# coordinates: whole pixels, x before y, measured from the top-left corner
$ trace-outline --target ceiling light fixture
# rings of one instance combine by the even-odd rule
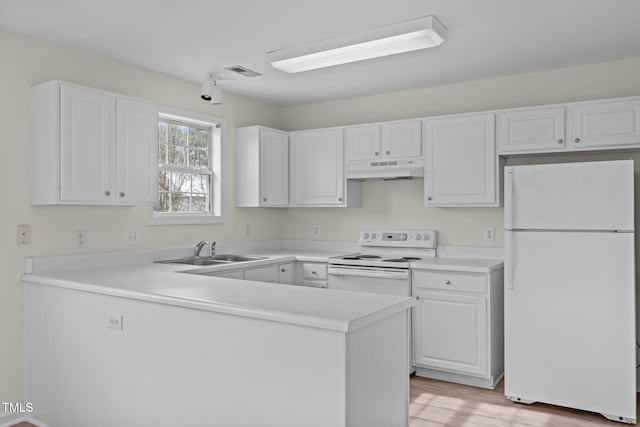
[[[208,101],[212,104],[222,104],[222,93],[221,89],[217,86],[217,82],[218,78],[212,75],[208,75],[203,84],[201,92],[201,99]]]
[[[288,73],[295,73],[396,54],[424,49],[438,46],[445,42],[447,34],[447,28],[433,15],[349,35],[273,51],[268,53],[268,59],[271,65],[275,68]]]

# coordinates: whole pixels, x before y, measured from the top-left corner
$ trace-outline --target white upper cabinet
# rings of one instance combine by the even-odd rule
[[[123,205],[152,204],[156,202],[157,186],[157,108],[154,104],[89,88],[54,81],[35,86],[32,90],[32,204],[90,204]]]
[[[495,144],[495,114],[485,114],[451,116],[424,121],[425,151],[425,176],[424,180],[425,198],[425,206],[499,206],[499,173],[496,164],[497,160]]]
[[[621,148],[640,147],[640,97],[582,102],[556,106],[546,106],[502,111],[498,113],[498,138],[499,154],[503,155],[566,151],[589,151]]]
[[[116,190],[113,182],[114,172],[112,166],[116,149],[113,141],[115,128],[114,123],[115,100],[111,95],[74,87],[60,86],[60,104],[60,200],[67,203],[82,202],[100,203],[111,201]],[[49,168],[54,167],[55,158],[46,159]],[[43,99],[34,100],[34,105],[43,101]]]
[[[382,151],[383,158],[392,159],[400,159],[418,157],[422,155],[421,125],[420,121],[409,121],[405,122],[388,123],[382,125]]]
[[[364,126],[354,126],[345,128],[346,158],[347,162],[362,161],[371,161],[414,158],[422,156],[421,125],[419,121],[403,121]]]
[[[545,151],[544,152],[564,150],[566,145],[565,124],[566,109],[563,105],[559,107],[544,107],[501,112],[498,116],[498,138],[500,153],[511,153]]]
[[[289,203],[289,137],[287,132],[277,130],[259,126],[253,126],[236,129],[236,207],[287,207]]]
[[[297,132],[292,134],[291,151],[291,166],[292,206],[347,206],[354,207],[359,205],[360,193],[360,182],[351,181],[348,186],[344,174],[345,163],[344,158],[344,140],[343,129],[328,129]]]
[[[570,108],[571,138],[570,142],[575,149],[588,148],[609,148],[613,146],[626,146],[640,143],[640,100],[635,99],[627,100],[612,100],[575,104]]]
[[[117,199],[125,203],[145,203],[152,204],[156,202],[158,182],[158,155],[157,151],[158,113],[157,106],[146,102],[125,98],[116,98],[116,156]]]
[[[381,143],[381,126],[376,125],[364,126],[348,127],[345,129],[346,151],[346,157],[347,161],[376,160],[380,159]]]

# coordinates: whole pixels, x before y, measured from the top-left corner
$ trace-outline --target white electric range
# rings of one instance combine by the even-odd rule
[[[361,253],[329,259],[328,280],[328,288],[336,289],[407,296],[411,296],[410,262],[436,257],[437,234],[435,230],[376,229],[376,230],[361,230],[359,242],[361,249]]]

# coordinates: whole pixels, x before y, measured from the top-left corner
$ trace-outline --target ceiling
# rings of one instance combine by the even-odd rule
[[[640,0],[425,0],[166,0],[0,0],[0,27],[69,45],[199,83],[210,73],[221,76],[219,84],[223,90],[280,105],[294,105],[451,83],[640,56]],[[448,40],[441,47],[296,74],[287,74],[274,69],[266,62],[266,51],[324,39],[412,19],[434,14],[448,29]],[[223,69],[234,65],[241,65],[264,74],[260,77],[248,78]]]

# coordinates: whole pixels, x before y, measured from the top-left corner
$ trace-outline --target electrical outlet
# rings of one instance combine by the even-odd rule
[[[31,226],[28,224],[20,224],[17,226],[16,243],[19,244],[30,244],[31,242]]]
[[[136,245],[138,242],[138,238],[137,231],[133,230],[135,231],[129,231],[127,234],[127,244],[130,245]]]
[[[75,247],[79,249],[82,249],[87,247],[87,235],[86,231],[82,230],[76,230],[75,232],[74,230],[75,242]]]
[[[320,235],[320,226],[318,225],[313,225],[313,236],[315,237],[319,237]]]
[[[486,227],[483,230],[484,241],[488,241],[492,242],[495,241],[495,228],[493,227]]]
[[[107,313],[107,328],[110,329],[121,331],[123,330],[123,324],[124,316],[120,314],[111,313]]]

